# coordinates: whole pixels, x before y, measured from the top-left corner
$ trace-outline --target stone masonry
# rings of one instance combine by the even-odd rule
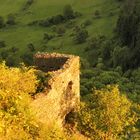
[[[37,96],[32,103],[32,106],[41,122],[44,123],[49,123],[54,122],[58,124],[58,125],[62,125],[65,120],[65,117],[71,112],[75,112],[79,108],[80,96],[80,88],[79,83],[80,85],[79,72],[80,71],[79,64],[79,57],[77,56],[61,54],[54,53],[50,54],[46,53],[37,53],[35,56],[35,64],[37,68],[37,69],[42,70],[42,71],[47,73],[47,72],[51,73],[51,77],[48,81],[48,83],[45,92],[43,93],[38,94]]]

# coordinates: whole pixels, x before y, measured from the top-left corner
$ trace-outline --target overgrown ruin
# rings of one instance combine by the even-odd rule
[[[54,53],[50,54],[46,53],[37,53],[35,56],[35,64],[37,68],[37,69],[41,70],[46,73],[51,71],[51,77],[48,81],[47,88],[46,86],[45,92],[42,93],[37,95],[36,99],[32,102],[32,106],[35,111],[37,115],[37,116],[42,123],[46,123],[55,122],[60,125],[62,125],[65,120],[66,116],[71,112],[75,112],[79,108],[80,96],[80,85],[79,70],[80,72],[79,65],[79,57],[77,56],[61,54]]]

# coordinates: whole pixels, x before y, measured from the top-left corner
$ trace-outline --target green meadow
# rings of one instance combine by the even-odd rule
[[[64,27],[66,31],[62,36],[57,36],[55,32],[53,31],[53,27],[30,26],[28,24],[36,20],[45,19],[52,16],[63,13],[63,9],[65,5],[69,4],[72,6],[73,10],[82,14],[83,15],[72,20],[75,26],[79,26],[86,21],[90,20],[91,24],[85,28],[89,34],[89,38],[99,35],[103,35],[109,37],[111,37],[117,21],[119,9],[119,3],[113,0],[34,0],[33,4],[32,4],[24,10],[23,9],[26,4],[27,0],[13,0],[15,1],[7,0],[0,0],[1,5],[0,6],[0,14],[6,22],[8,14],[12,14],[15,16],[16,24],[12,26],[7,26],[0,30],[0,41],[5,41],[6,47],[0,49],[0,53],[2,50],[7,51],[13,47],[18,48],[18,52],[14,53],[15,54],[8,53],[8,55],[14,55],[16,61],[21,62],[20,56],[29,52],[27,44],[32,43],[35,48],[35,52],[41,51],[52,52],[69,53],[78,55],[85,58],[85,48],[87,47],[87,43],[79,44],[75,44],[71,35],[73,32],[73,27],[67,28],[68,23],[64,23],[56,25],[56,28],[60,26]],[[43,40],[44,33],[53,34],[56,36],[51,40],[46,43]],[[100,18],[94,18],[94,14],[97,9],[100,13]]]

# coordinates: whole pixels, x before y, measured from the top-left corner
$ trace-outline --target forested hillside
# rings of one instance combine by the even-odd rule
[[[78,117],[72,117],[71,120],[76,122],[75,128],[82,134],[94,140],[113,140],[117,139],[124,140],[139,140],[140,138],[140,87],[140,0],[50,0],[13,0],[0,0],[0,59],[1,61],[5,60],[7,65],[12,67],[19,66],[19,63],[23,62],[27,65],[33,65],[33,55],[37,52],[56,52],[73,54],[81,56],[81,110],[75,115]],[[34,134],[41,135],[39,130],[35,130],[33,135],[27,132],[27,136],[34,140]],[[60,138],[56,135],[55,140],[67,137],[60,132]],[[1,68],[4,72],[3,68],[7,67],[2,65]],[[7,94],[7,91],[2,91],[2,93]],[[5,132],[5,128],[0,127],[0,132],[2,128]],[[44,140],[46,136],[42,134]],[[44,133],[44,129],[40,131],[43,133]]]

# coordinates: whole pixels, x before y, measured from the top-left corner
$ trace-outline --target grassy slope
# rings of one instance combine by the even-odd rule
[[[51,28],[34,27],[30,27],[26,24],[34,20],[41,19],[55,15],[59,13],[62,13],[63,7],[67,4],[71,4],[74,10],[80,12],[84,15],[83,16],[75,20],[77,26],[78,25],[79,25],[85,21],[85,20],[90,19],[92,20],[92,25],[88,26],[87,28],[89,32],[90,36],[94,36],[98,34],[102,34],[110,37],[115,26],[119,8],[119,4],[114,0],[36,0],[33,4],[28,10],[24,11],[22,9],[26,1],[24,0],[13,0],[15,1],[9,0],[0,0],[0,15],[6,17],[9,13],[13,13],[16,15],[18,24],[13,27],[8,27],[4,29],[0,30],[0,40],[5,40],[7,45],[7,48],[15,47],[19,48],[19,53],[18,51],[17,56],[19,56],[28,50],[26,46],[27,44],[32,42],[38,50],[41,50],[42,46],[44,46],[43,39],[43,34],[46,32],[52,33]],[[43,51],[47,51],[52,52],[52,51],[69,53],[76,54],[82,56],[84,56],[84,49],[87,45],[88,44],[75,45],[72,40],[72,37],[70,37],[71,32],[72,34],[72,29],[68,29],[64,36],[62,37],[57,37],[52,40],[48,43]],[[101,13],[101,18],[97,19],[93,18],[94,12],[98,9]],[[109,16],[109,12],[113,12],[113,16]]]

